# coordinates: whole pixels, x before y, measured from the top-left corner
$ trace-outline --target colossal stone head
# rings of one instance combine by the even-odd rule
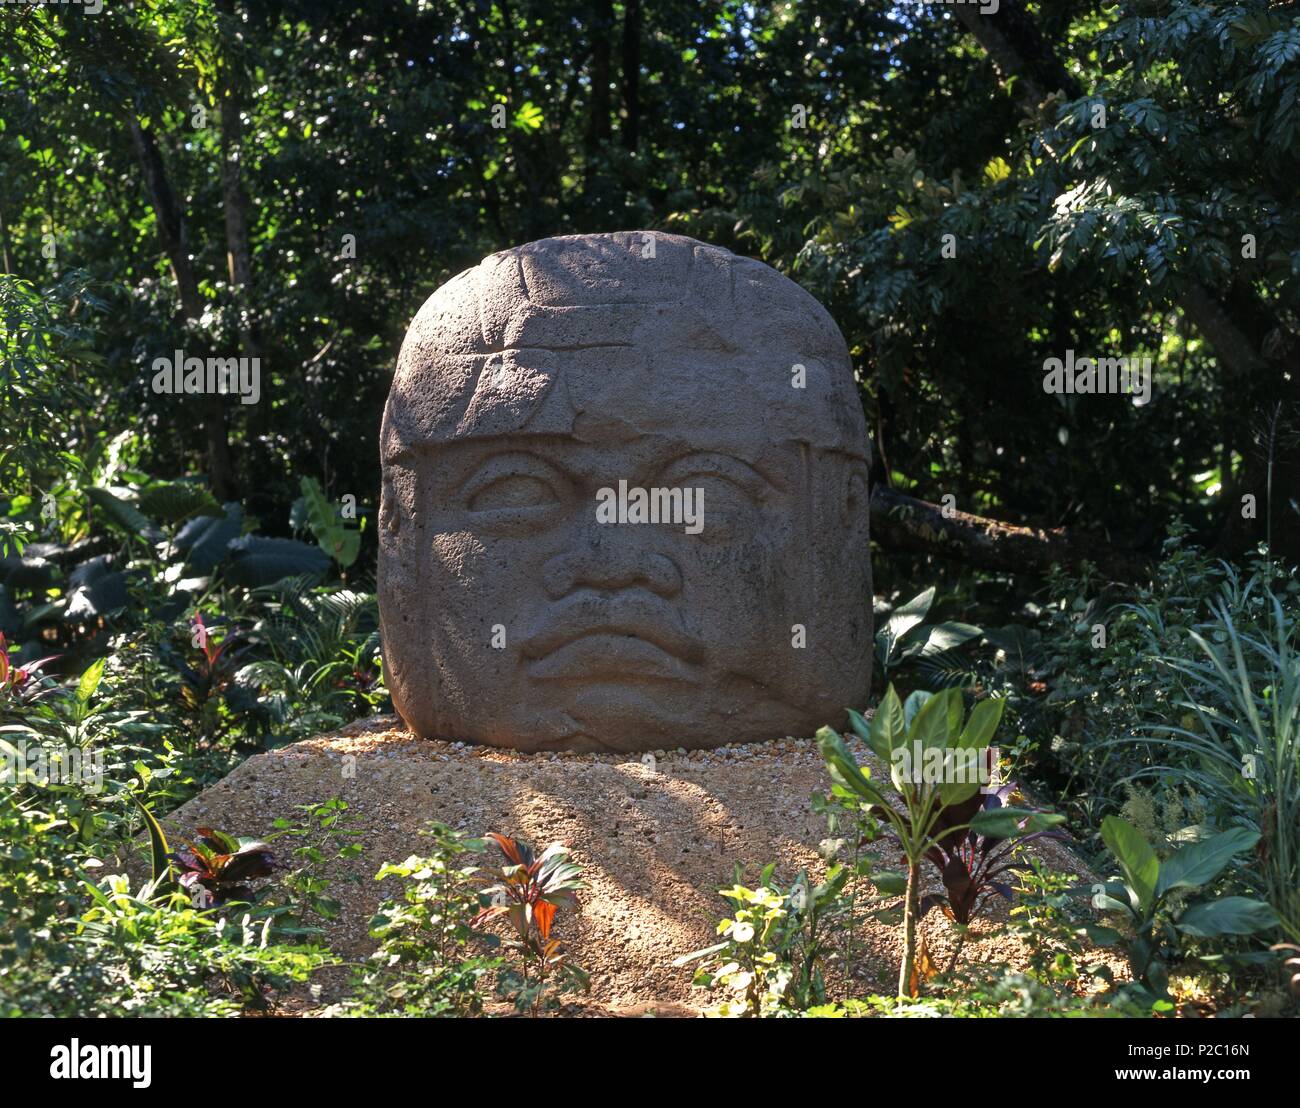
[[[762,263],[678,235],[637,232],[551,238],[493,255],[439,288],[419,310],[403,343],[380,434],[383,475],[378,586],[388,686],[399,714],[417,734],[526,750],[640,750],[718,745],[809,734],[865,700],[870,679],[872,623],[866,428],[843,338],[825,310],[800,287]]]

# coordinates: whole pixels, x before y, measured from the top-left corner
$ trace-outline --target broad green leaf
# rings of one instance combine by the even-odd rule
[[[225,504],[223,514],[217,517],[197,516],[183,525],[172,540],[172,546],[186,554],[186,562],[201,573],[208,572],[229,556],[229,543],[239,538],[243,527],[244,515],[242,506],[235,502]]]
[[[207,490],[195,485],[181,482],[151,484],[141,491],[137,501],[139,509],[143,514],[168,526],[176,526],[198,516],[219,517],[222,513],[221,506]]]
[[[1002,717],[1006,702],[1000,696],[979,701],[972,710],[956,745],[962,749],[982,750],[988,747]]]
[[[886,802],[882,794],[866,777],[848,750],[838,732],[828,727],[823,727],[816,734],[820,752],[825,761],[832,780],[872,803],[884,806]]]
[[[86,490],[87,497],[106,514],[109,520],[127,532],[130,536],[153,540],[161,538],[161,533],[155,524],[130,503],[107,489],[98,487],[91,487]]]
[[[101,658],[90,665],[81,675],[75,695],[78,702],[84,704],[88,702],[96,691],[101,681],[105,666],[106,658]]]
[[[908,696],[903,705],[904,721],[909,731],[916,716],[924,705],[935,695],[927,690],[916,690]]]
[[[1276,926],[1278,919],[1275,910],[1266,902],[1239,896],[1230,896],[1213,901],[1195,904],[1186,910],[1175,924],[1179,930],[1197,937],[1211,937],[1224,934],[1245,935]]]
[[[874,724],[869,722],[859,713],[849,708],[848,713],[851,728],[876,756],[885,761],[889,759],[888,738],[883,734],[877,735]],[[880,709],[878,709],[875,719],[880,717]],[[901,707],[900,709],[900,724],[901,722]],[[882,720],[882,727],[886,726]]]
[[[300,482],[308,525],[322,550],[344,567],[350,566],[357,558],[360,548],[360,531],[345,525],[334,506],[325,496],[320,484],[311,477],[303,477]]]
[[[1133,909],[1127,898],[1127,890],[1120,884],[1116,882],[1110,882],[1105,885],[1104,891],[1095,893],[1090,900],[1093,908],[1099,911],[1109,911],[1132,914]]]
[[[1122,937],[1119,931],[1106,926],[1092,923],[1085,923],[1082,929],[1090,942],[1097,946],[1106,947],[1116,945]]]
[[[890,685],[873,718],[871,725],[871,739],[868,745],[882,760],[889,761],[892,750],[903,743],[906,737],[906,729],[904,709],[892,685]]]
[[[908,738],[910,743],[920,742],[922,749],[934,748],[943,749],[947,746],[952,718],[952,709],[955,703],[959,719],[961,708],[961,690],[947,690],[929,698],[916,714],[909,727]]]
[[[227,574],[232,582],[250,587],[266,586],[288,577],[306,576],[320,578],[330,569],[330,558],[318,547],[294,540],[250,535],[232,541],[228,547],[231,559]]]
[[[880,896],[888,896],[903,895],[906,890],[906,875],[892,871],[884,871],[871,874],[871,882]]]
[[[1114,816],[1106,816],[1102,823],[1101,834],[1104,841],[1123,871],[1129,886],[1137,897],[1139,908],[1143,915],[1148,914],[1154,902],[1160,865],[1157,857],[1150,845],[1132,825]]]
[[[1227,865],[1235,855],[1251,848],[1259,841],[1260,833],[1244,828],[1234,828],[1203,841],[1184,846],[1161,864],[1156,890],[1157,897],[1177,887],[1198,888],[1213,880]]]
[[[1004,807],[980,810],[970,821],[971,830],[985,836],[1003,839],[1011,839],[1060,825],[1066,820],[1063,815],[1021,808]]]
[[[893,611],[889,617],[887,627],[895,637],[900,637],[924,619],[932,604],[936,593],[936,588],[932,586]]]
[[[916,629],[912,633],[920,644],[920,653],[924,658],[953,649],[982,634],[982,629],[970,624],[951,621]]]

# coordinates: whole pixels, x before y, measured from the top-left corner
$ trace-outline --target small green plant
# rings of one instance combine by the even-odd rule
[[[1093,950],[1096,945],[1109,946],[1114,940],[1114,932],[1097,924],[1088,902],[1088,891],[1074,875],[1053,870],[1036,859],[1030,859],[1027,866],[1018,872],[1017,901],[1010,911],[1010,926],[1029,952],[1029,972],[1038,980],[1060,992],[1075,992],[1087,982],[1099,981],[1109,985],[1114,982],[1110,966],[1094,958]]]
[[[1132,929],[1125,948],[1139,996],[1154,1003],[1168,998],[1169,966],[1181,949],[1183,936],[1198,939],[1251,934],[1277,926],[1277,915],[1267,902],[1240,896],[1198,899],[1181,907],[1171,903],[1172,895],[1186,889],[1194,893],[1208,887],[1236,857],[1259,843],[1259,833],[1245,828],[1235,828],[1185,846],[1162,862],[1150,844],[1131,824],[1110,815],[1103,820],[1102,837],[1122,872],[1122,880],[1113,880],[1097,888],[1092,901],[1094,908],[1118,913]],[[1118,932],[1098,939],[1119,940]]]
[[[316,933],[319,928],[311,920],[328,921],[337,918],[341,909],[338,900],[328,894],[331,881],[324,869],[330,860],[345,861],[361,853],[364,845],[358,841],[360,832],[349,826],[348,803],[336,797],[322,803],[298,805],[305,817],[300,824],[277,818],[270,840],[286,837],[300,840],[291,853],[291,861],[277,883],[278,902],[275,911],[287,917],[280,925],[285,933],[308,935]]]
[[[485,896],[491,901],[473,921],[476,927],[496,917],[507,917],[515,933],[503,945],[518,956],[518,968],[506,966],[497,980],[500,993],[513,997],[517,1010],[536,1016],[542,1009],[557,1004],[564,993],[589,990],[587,972],[569,961],[559,940],[551,936],[558,909],[577,910],[577,892],[586,887],[581,878],[581,868],[571,861],[566,846],[554,842],[538,856],[523,842],[495,833],[488,833],[506,859],[506,864],[486,874]]]
[[[1148,740],[1167,763],[1140,772],[1139,777],[1158,776],[1187,784],[1217,812],[1232,818],[1244,818],[1258,833],[1260,848],[1250,864],[1254,887],[1272,903],[1287,938],[1300,942],[1300,751],[1300,630],[1273,591],[1263,588],[1257,598],[1268,614],[1255,630],[1239,630],[1232,609],[1248,606],[1243,598],[1230,605],[1226,596],[1211,605],[1211,623],[1188,633],[1202,657],[1190,659],[1168,653],[1160,661],[1180,677],[1181,695],[1174,703],[1185,712],[1181,724],[1148,728]]]
[[[480,954],[478,947],[492,948],[500,943],[496,936],[476,930],[472,924],[482,905],[476,882],[482,870],[466,861],[469,856],[489,848],[486,840],[471,838],[439,822],[422,833],[431,840],[428,853],[397,863],[386,863],[376,875],[376,881],[395,876],[403,881],[402,900],[385,900],[370,923],[370,934],[381,943],[357,981],[351,1013],[460,1017],[481,1015],[484,982],[501,969],[501,959]]]
[[[697,972],[693,984],[706,988],[723,988],[729,995],[710,1014],[727,1017],[760,1017],[797,1014],[827,1001],[826,986],[821,966],[828,923],[844,911],[843,890],[850,871],[837,863],[829,867],[825,881],[813,886],[803,870],[788,889],[773,883],[774,865],[764,867],[757,888],[742,886],[738,870],[733,885],[719,893],[734,905],[734,913],[717,924],[723,941],[674,960],[674,966],[683,966],[708,958],[712,965]]]
[[[1008,807],[975,810],[968,819],[953,821],[951,810],[976,798],[981,784],[978,768],[985,765],[986,752],[1002,714],[1002,700],[992,699],[976,703],[963,727],[963,698],[959,688],[937,693],[915,692],[903,704],[891,685],[869,725],[858,712],[849,711],[851,727],[877,757],[889,765],[894,794],[900,803],[897,808],[854,758],[839,733],[825,726],[816,735],[833,783],[857,794],[871,805],[871,813],[891,826],[909,865],[904,890],[904,949],[899,978],[899,995],[915,995],[920,981],[916,963],[916,926],[919,915],[920,867],[930,850],[966,830],[1007,841],[1042,831],[1063,821],[1062,816]]]
[[[114,875],[97,882],[83,884],[91,903],[76,922],[61,930],[63,942],[71,946],[70,956],[61,957],[67,979],[49,990],[71,1014],[79,997],[93,996],[93,1010],[137,1015],[229,1015],[266,1008],[274,994],[306,980],[312,971],[328,963],[328,956],[320,947],[277,942],[271,917],[259,919],[247,912],[235,921],[214,909],[198,910],[179,889],[160,890],[155,881],[134,893],[126,876]]]
[[[875,855],[864,848],[874,842],[879,832],[879,823],[870,810],[870,805],[854,792],[834,784],[829,794],[814,792],[809,800],[812,811],[825,819],[828,837],[818,843],[818,852],[827,865],[837,864],[843,867],[846,877],[841,895],[843,913],[836,926],[842,933],[841,959],[850,974],[857,963],[856,950],[858,923],[859,895],[864,886],[868,886],[877,860]]]

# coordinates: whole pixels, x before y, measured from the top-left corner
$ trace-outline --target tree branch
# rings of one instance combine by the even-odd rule
[[[1149,577],[1149,561],[1138,553],[1116,549],[1102,538],[1059,530],[1019,526],[960,511],[945,512],[940,506],[912,497],[882,484],[873,488],[870,503],[871,536],[890,553],[928,554],[957,560],[980,569],[1015,573],[1046,574],[1055,564],[1076,571],[1087,560],[1114,580],[1141,581]]]

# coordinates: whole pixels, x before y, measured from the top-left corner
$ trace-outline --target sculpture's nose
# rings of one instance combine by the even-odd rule
[[[606,591],[643,587],[666,599],[680,594],[682,583],[680,571],[670,558],[649,548],[646,543],[648,536],[635,533],[642,529],[634,525],[612,524],[591,529],[575,535],[569,547],[546,562],[542,568],[543,585],[550,599],[559,599],[582,587]]]

